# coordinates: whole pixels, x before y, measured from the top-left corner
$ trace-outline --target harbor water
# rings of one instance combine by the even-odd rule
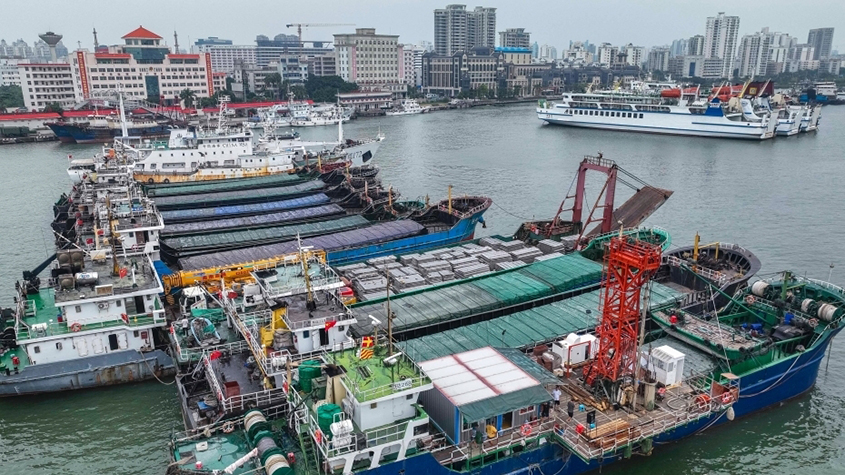
[[[582,156],[600,153],[653,186],[674,190],[672,198],[646,222],[669,229],[676,247],[690,244],[697,231],[705,242],[718,241],[737,243],[754,251],[763,263],[762,276],[790,268],[814,277],[845,285],[845,212],[841,182],[845,172],[845,107],[824,107],[819,133],[758,142],[671,137],[546,126],[536,119],[532,104],[484,107],[411,116],[359,119],[343,126],[347,137],[374,136],[379,130],[387,136],[376,157],[383,182],[399,189],[406,200],[429,195],[432,200],[444,198],[450,184],[454,194],[481,194],[493,197],[494,205],[485,216],[487,229],[478,228],[476,236],[512,233],[522,221],[553,216],[569,187]],[[167,466],[166,440],[181,420],[175,388],[155,381],[90,391],[0,400],[0,474],[162,474]],[[845,341],[834,341],[827,361],[823,362],[815,388],[798,399],[668,446],[657,445],[652,457],[640,457],[603,469],[601,473],[620,474],[845,473]],[[23,271],[35,267],[49,254],[53,242],[49,226],[52,203],[71,186],[65,171],[68,153],[79,159],[99,151],[97,146],[72,146],[49,143],[0,146],[0,250],[0,306],[10,306],[15,282]],[[305,140],[332,140],[337,136],[335,127],[301,129]],[[594,180],[587,192],[587,203],[595,202],[601,185]],[[619,185],[617,204],[632,192]]]

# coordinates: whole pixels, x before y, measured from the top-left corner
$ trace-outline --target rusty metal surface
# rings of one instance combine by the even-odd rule
[[[646,219],[664,204],[673,193],[673,191],[658,188],[650,186],[645,186],[641,188],[624,203],[614,211],[612,221],[611,228],[617,228],[619,222],[621,221],[626,228],[631,228],[639,226]],[[585,235],[588,237],[593,237],[601,233],[601,223],[592,229]]]

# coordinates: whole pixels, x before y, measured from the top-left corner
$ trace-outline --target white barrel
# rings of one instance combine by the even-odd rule
[[[267,475],[281,475],[292,472],[292,471],[286,458],[280,454],[273,454],[268,457],[264,464],[264,468]]]
[[[802,301],[801,306],[801,311],[805,313],[809,313],[809,309],[810,305],[814,303],[814,300],[812,299],[807,298]]]
[[[824,321],[829,322],[833,320],[835,314],[838,309],[837,307],[828,303],[823,303],[819,308],[817,314],[818,318]]]
[[[753,284],[751,289],[753,294],[758,297],[765,297],[765,292],[771,284],[762,281],[758,281]]]

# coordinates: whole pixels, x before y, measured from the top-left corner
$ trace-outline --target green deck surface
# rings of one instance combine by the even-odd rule
[[[174,452],[175,462],[184,462],[183,468],[190,470],[194,468],[197,461],[202,462],[202,468],[206,471],[218,470],[222,473],[224,469],[248,453],[251,449],[248,444],[243,430],[238,430],[230,434],[223,434],[215,435],[201,441],[209,443],[207,450],[197,451],[197,442],[188,442],[177,444]],[[245,474],[254,470],[249,462],[232,472],[235,474]]]
[[[600,314],[598,310],[600,291],[596,290],[578,296],[494,319],[397,343],[412,360],[420,362],[487,346],[525,349],[555,340],[570,333],[592,329],[597,325]],[[659,307],[673,301],[680,293],[661,284],[653,284],[650,304],[651,308]]]
[[[397,295],[391,299],[391,310],[396,316],[393,322],[395,332],[451,320],[499,309],[591,285],[598,285],[602,274],[602,265],[576,254],[569,255],[533,263],[523,267],[504,271]],[[372,333],[372,323],[367,315],[372,315],[382,322],[386,321],[386,304],[382,301],[353,306],[358,321],[353,327],[353,331],[358,337]]]
[[[23,347],[19,347],[5,352],[0,358],[0,371],[5,372],[7,369],[13,372],[15,367],[11,358],[17,355],[20,361],[17,367],[20,370],[29,365],[29,359]]]
[[[394,393],[393,384],[399,382],[404,378],[413,381],[410,387],[418,387],[430,383],[430,379],[422,375],[419,369],[414,363],[403,356],[399,356],[397,365],[387,366],[382,361],[388,356],[388,347],[381,345],[375,348],[373,357],[363,360],[358,357],[358,348],[354,348],[337,352],[329,353],[328,358],[329,362],[343,367],[347,371],[343,378],[348,388],[352,391],[359,402],[377,399]]]

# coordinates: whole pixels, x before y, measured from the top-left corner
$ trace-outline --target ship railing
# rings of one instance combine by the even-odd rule
[[[339,325],[344,324],[349,324],[354,322],[357,319],[348,312],[342,312],[333,316],[320,318],[302,320],[300,321],[291,321],[287,318],[284,319],[290,330],[295,330],[318,326],[323,326],[328,322],[335,322]]]
[[[516,446],[523,446],[537,439],[547,437],[552,434],[558,425],[556,419],[532,420],[522,425],[498,431],[496,439],[486,439],[477,449],[473,440],[467,440],[458,444],[449,444],[448,439],[434,440],[428,445],[434,447],[430,451],[441,464],[445,465],[475,457],[489,455]],[[531,429],[526,431],[526,426]],[[444,455],[447,451],[449,455]]]
[[[226,397],[222,386],[212,365],[208,351],[202,357],[202,361],[206,371],[206,378],[220,403],[225,413],[229,413],[242,410],[251,407],[263,407],[285,402],[288,394],[281,388],[273,388]]]
[[[364,436],[368,447],[374,447],[391,442],[403,439],[407,431],[408,425],[408,421],[396,424],[369,430],[364,432]]]
[[[603,424],[615,423],[609,416],[602,412],[597,412],[597,424],[595,429],[577,430],[578,421],[570,420],[557,412],[553,417],[555,424],[555,434],[559,441],[585,461],[595,460],[616,452],[643,440],[655,437],[681,426],[691,423],[723,410],[734,403],[739,393],[739,387],[733,382],[723,388],[732,395],[729,399],[723,399],[721,394],[711,395],[714,380],[708,376],[703,375],[691,378],[681,385],[666,390],[665,403],[649,413],[647,419],[638,424],[631,425],[623,430],[604,433],[598,432]],[[688,392],[691,387],[696,390]]]
[[[289,391],[290,407],[296,407],[303,406],[303,411],[296,411],[296,418],[297,430],[300,430],[302,425],[306,425],[308,434],[323,456],[328,459],[331,459],[341,455],[354,452],[358,450],[358,434],[354,432],[341,436],[336,436],[331,440],[321,430],[311,411],[307,409],[307,405],[303,405],[301,396],[294,390]],[[348,419],[345,412],[341,412],[334,415],[333,422],[337,422]]]
[[[845,297],[845,289],[829,282],[823,281],[818,279],[803,277],[794,277],[798,280],[803,280],[811,283],[815,285],[826,289]]]
[[[727,284],[729,279],[727,275],[721,272],[713,270],[697,264],[694,267],[695,272],[700,275],[716,283],[721,287]],[[676,256],[667,256],[666,260],[668,265],[675,267],[679,267],[686,266],[686,263]]]
[[[249,349],[248,344],[245,340],[239,340],[232,342],[222,343],[218,345],[213,345],[200,348],[193,348],[183,345],[181,340],[177,333],[179,330],[175,329],[175,324],[171,324],[169,331],[171,333],[178,358],[182,361],[188,361],[199,360],[205,352],[221,351],[222,353],[235,354],[240,353]]]
[[[778,312],[778,308],[776,306],[772,301],[759,297],[755,297],[754,302],[749,304],[746,302],[747,305],[761,307],[772,313]],[[789,312],[796,316],[800,317],[808,321],[816,317],[814,317],[806,313],[796,309],[790,309]]]
[[[66,321],[61,323],[55,322],[47,322],[45,330],[34,330],[33,326],[24,321],[26,329],[19,329],[17,337],[20,340],[74,333],[71,327],[78,322],[81,326],[80,331],[85,331],[115,327],[126,326],[131,328],[136,327],[143,327],[165,322],[164,313],[163,309],[149,313],[142,313],[127,316],[128,322],[123,320],[120,316],[116,316],[114,320],[93,322],[87,323],[82,320]]]

